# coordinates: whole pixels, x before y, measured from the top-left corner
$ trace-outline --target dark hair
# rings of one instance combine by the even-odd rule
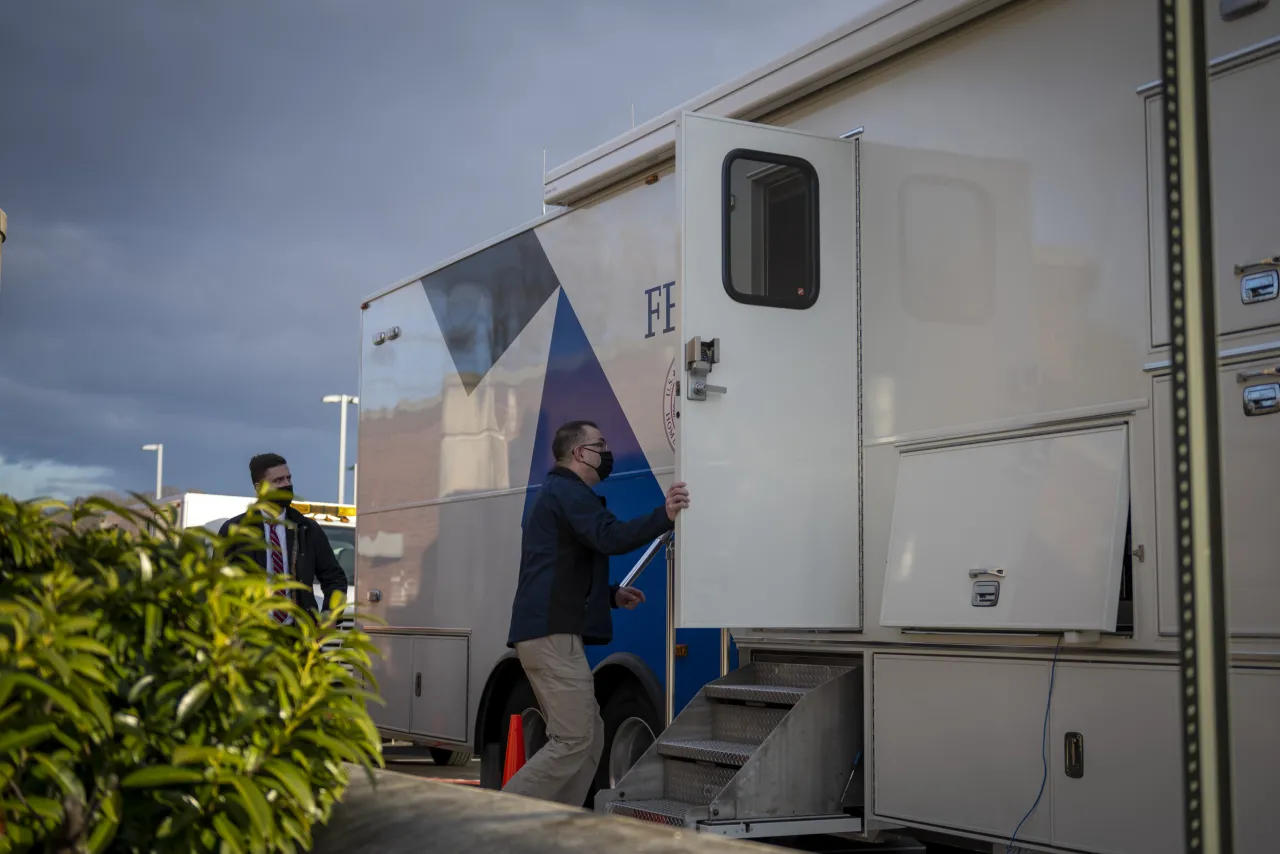
[[[263,478],[269,469],[286,464],[286,460],[278,454],[272,453],[265,453],[254,456],[249,463],[249,467],[252,483],[256,486]]]
[[[565,423],[556,430],[552,445],[552,452],[556,462],[563,462],[570,454],[575,445],[584,438],[585,427],[600,429],[594,422],[583,420],[578,420]]]

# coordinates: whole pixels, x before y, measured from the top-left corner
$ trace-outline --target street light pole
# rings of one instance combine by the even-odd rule
[[[7,237],[7,217],[4,211],[0,209],[0,254],[2,254],[2,246]]]
[[[359,401],[358,397],[344,394],[338,395],[326,395],[321,402],[340,404],[341,413],[340,418],[340,436],[338,482],[338,503],[342,504],[345,497],[346,454],[347,436],[347,403],[358,405]]]
[[[162,497],[163,469],[163,443],[142,445],[142,450],[147,451],[155,451],[157,455],[156,484],[155,497],[158,502]]]

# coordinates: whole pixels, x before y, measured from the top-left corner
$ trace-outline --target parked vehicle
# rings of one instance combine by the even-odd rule
[[[379,725],[392,734],[483,751],[485,780],[495,785],[508,716],[537,709],[504,638],[519,559],[520,519],[547,468],[550,431],[569,417],[597,419],[614,450],[620,475],[600,488],[620,516],[652,507],[673,476],[689,483],[693,505],[676,524],[673,590],[653,568],[640,577],[649,605],[616,618],[620,638],[593,658],[612,738],[595,809],[732,836],[909,830],[999,849],[1012,839],[1047,851],[1162,853],[1183,849],[1169,313],[1166,295],[1157,3],[1107,0],[890,0],[844,27],[549,172],[544,201],[561,209],[370,297],[363,303],[360,456],[365,471],[358,575],[382,650]],[[1280,298],[1280,170],[1275,169],[1280,95],[1280,4],[1207,4],[1230,641],[1235,849],[1269,851],[1280,831],[1270,794],[1280,789],[1280,586],[1270,522],[1280,497],[1274,450],[1280,437]],[[676,627],[674,723],[661,716],[666,628]],[[717,679],[718,629],[729,627],[743,664]],[[613,750],[632,716],[648,728]],[[615,582],[636,558],[614,560]]]

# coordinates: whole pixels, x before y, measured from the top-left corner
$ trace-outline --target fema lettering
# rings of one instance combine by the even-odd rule
[[[660,331],[665,334],[674,331],[672,316],[672,310],[675,306],[671,296],[671,290],[676,282],[672,281],[661,285],[652,287],[645,290],[647,305],[647,333],[644,338],[651,338],[657,334],[654,329],[655,319],[660,319],[665,311],[665,325]]]

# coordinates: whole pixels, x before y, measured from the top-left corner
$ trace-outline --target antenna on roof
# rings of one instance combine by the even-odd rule
[[[546,165],[546,151],[545,147],[542,151],[543,162],[542,167],[542,181],[545,191]],[[544,195],[544,200],[542,204],[542,215],[546,215],[545,193]]]
[[[635,127],[635,113],[634,102],[632,102],[630,106],[631,110],[631,126],[633,130]]]

